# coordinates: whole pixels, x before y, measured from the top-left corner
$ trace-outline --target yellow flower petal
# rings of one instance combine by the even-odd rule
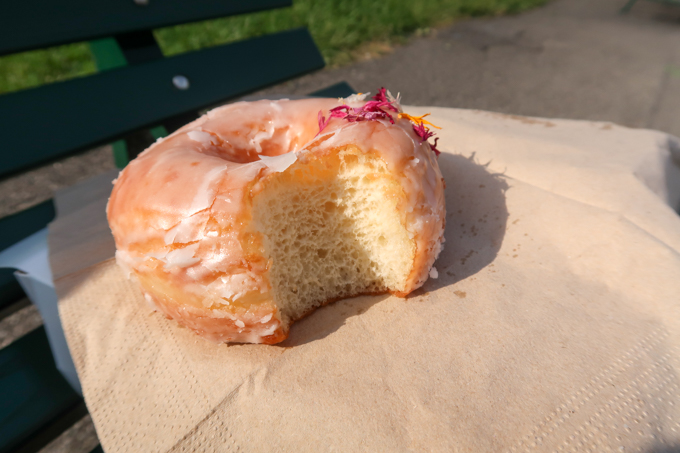
[[[437,129],[441,129],[441,128],[433,124],[423,118],[431,114],[429,113],[428,113],[418,117],[416,116],[412,116],[406,113],[399,113],[398,116],[400,118],[404,118],[409,120],[417,124],[425,124],[433,127]]]

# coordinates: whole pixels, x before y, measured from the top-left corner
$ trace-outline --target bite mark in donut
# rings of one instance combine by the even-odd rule
[[[332,115],[332,109],[343,104],[358,112],[367,104],[358,96],[342,101],[323,99],[232,104],[214,110],[150,147],[121,172],[110,198],[107,213],[116,244],[118,264],[138,280],[147,301],[164,314],[214,342],[278,343],[287,337],[290,324],[320,306],[338,299],[364,294],[391,293],[403,297],[423,284],[442,246],[445,215],[442,179],[432,147],[409,116],[401,117],[398,99],[385,117],[351,120]],[[321,125],[320,111],[330,115]]]

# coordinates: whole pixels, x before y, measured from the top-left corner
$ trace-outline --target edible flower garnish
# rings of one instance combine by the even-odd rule
[[[390,91],[382,87],[374,97],[373,95],[373,100],[378,101],[390,102],[397,108],[399,112],[401,112],[400,97],[400,93],[395,98]]]
[[[370,94],[370,92],[366,92],[368,93],[359,93],[353,94],[346,98],[340,98],[338,99],[341,105],[342,104],[347,104],[364,101]]]
[[[433,124],[428,121],[423,119],[424,118],[430,115],[430,113],[428,113],[418,117],[416,116],[412,116],[406,113],[399,113],[398,116],[400,118],[405,118],[416,124],[426,124],[433,127],[437,129],[441,129],[441,128]]]
[[[322,111],[319,111],[318,116],[319,134],[326,128],[332,118],[344,119],[350,122],[356,122],[374,120],[387,120],[394,125],[395,121],[391,112],[397,113],[397,119],[409,119],[416,135],[421,139],[421,143],[426,141],[435,135],[426,125],[436,128],[441,129],[430,122],[424,119],[430,113],[420,116],[412,116],[402,111],[399,93],[396,98],[383,86],[373,98],[360,107],[352,107],[347,103],[363,102],[370,93],[360,93],[352,95],[346,99],[340,98],[341,105],[330,110],[328,118],[324,116]],[[433,143],[427,143],[437,156],[441,153],[436,147],[439,138],[435,138]]]
[[[394,119],[390,114],[383,110],[384,107],[395,112],[399,111],[389,101],[368,101],[362,107],[354,108],[346,104],[341,105],[330,110],[328,119],[323,114],[320,110],[318,115],[319,129],[319,133],[326,127],[332,118],[337,118],[344,119],[350,122],[356,122],[381,119],[387,120],[394,125]]]
[[[413,129],[416,134],[421,138],[421,142],[427,141],[429,138],[434,136],[434,133],[428,129],[425,125],[426,124],[433,127],[437,129],[442,129],[423,118],[431,114],[428,113],[419,117],[412,116],[408,114],[404,113],[399,113],[398,118],[404,118],[409,120],[413,123]],[[439,156],[440,152],[436,147],[439,138],[435,138],[433,144],[428,142],[428,143],[437,156]]]

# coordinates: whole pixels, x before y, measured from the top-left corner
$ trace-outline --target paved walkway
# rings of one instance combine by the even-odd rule
[[[387,86],[394,92],[401,91],[405,103],[488,110],[521,115],[612,121],[626,126],[659,129],[680,136],[680,8],[640,0],[626,16],[617,13],[626,0],[556,0],[545,6],[517,16],[465,21],[437,31],[428,37],[416,39],[385,57],[315,74],[268,91],[301,94],[344,79],[360,91],[375,91],[376,87]]]
[[[360,91],[374,91],[382,85],[401,93],[406,104],[482,109],[521,115],[610,121],[628,126],[659,129],[680,136],[680,8],[640,0],[628,15],[617,14],[626,0],[554,0],[544,7],[516,16],[464,21],[436,31],[429,36],[415,39],[385,56],[336,69],[322,71],[270,89],[262,93],[304,94],[344,80]],[[0,181],[0,217],[49,198],[52,191],[113,168],[110,148],[104,147],[8,180]],[[90,420],[86,418],[68,434],[53,443],[46,451],[88,451],[96,441]],[[0,322],[0,341],[5,343],[41,322],[34,307],[28,307]]]

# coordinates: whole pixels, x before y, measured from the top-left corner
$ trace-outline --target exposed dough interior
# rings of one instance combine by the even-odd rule
[[[273,175],[267,182],[265,188],[253,198],[253,227],[261,233],[266,258],[272,260],[269,276],[274,297],[284,317],[298,319],[312,309],[332,300],[364,293],[391,292],[403,292],[414,262],[415,242],[405,227],[403,218],[398,207],[405,196],[403,189],[389,172],[383,159],[349,146],[322,160],[313,158],[306,162],[297,162],[283,172]]]

